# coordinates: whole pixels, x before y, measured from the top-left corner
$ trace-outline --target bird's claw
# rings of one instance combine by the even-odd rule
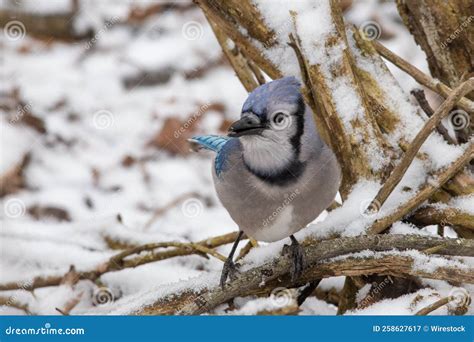
[[[299,243],[295,243],[296,239],[291,245],[284,245],[282,251],[282,255],[287,256],[291,259],[291,264],[290,273],[292,282],[296,281],[302,274],[305,266],[304,254],[303,247]]]
[[[220,281],[220,285],[223,289],[227,280],[227,278],[231,278],[229,279],[234,280],[236,279],[236,274],[239,273],[237,265],[235,264],[231,258],[228,258],[225,262],[222,271]]]

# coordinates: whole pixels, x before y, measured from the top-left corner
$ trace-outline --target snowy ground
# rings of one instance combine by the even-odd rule
[[[110,247],[110,239],[131,245],[162,241],[195,241],[234,231],[238,228],[217,200],[212,185],[210,155],[189,154],[185,140],[190,134],[201,132],[218,134],[231,121],[238,117],[246,92],[224,60],[220,49],[200,10],[186,2],[178,2],[178,8],[150,15],[136,24],[129,20],[132,8],[145,8],[158,3],[147,1],[83,1],[74,23],[79,31],[92,27],[96,33],[92,39],[70,42],[32,38],[27,27],[17,36],[3,34],[1,39],[2,57],[0,93],[1,147],[0,174],[6,174],[29,154],[29,163],[24,167],[23,186],[1,198],[1,235],[0,283],[31,280],[34,276],[63,275],[73,263],[78,270],[92,270],[118,252]],[[74,288],[64,285],[28,291],[5,292],[0,295],[28,305],[33,314],[59,314],[55,308],[64,308],[71,299],[83,294],[71,314],[126,313],[154,298],[157,292],[170,291],[181,281],[197,277],[196,283],[214,282],[223,263],[213,258],[207,260],[197,255],[170,259],[104,275],[100,281],[114,297],[102,305],[93,300],[98,285],[82,280]],[[394,4],[359,1],[345,14],[356,26],[372,19],[382,23],[384,44],[423,70],[427,69],[423,55],[399,21]],[[441,281],[430,281],[432,289],[377,304],[349,314],[411,314],[452,290]],[[234,314],[252,314],[275,305],[275,299],[239,298]],[[68,10],[68,1],[32,1],[19,1],[28,10],[37,13],[51,13]],[[331,315],[336,313],[336,307],[311,297],[303,306],[300,314]],[[250,252],[249,261],[277,253],[282,242]],[[406,90],[413,87],[415,82],[394,68],[394,73]],[[184,195],[186,199],[171,206],[152,222],[153,212]],[[343,278],[323,280],[322,288],[342,288]],[[22,314],[21,310],[1,306],[1,314]],[[410,228],[400,224],[392,229],[396,233],[410,233]],[[366,196],[373,196],[377,189],[370,185],[364,189]],[[343,209],[359,211],[360,203]],[[321,225],[323,229],[330,226],[339,228],[330,221]],[[223,255],[229,251],[227,246],[218,249]],[[215,313],[226,314],[225,308],[217,308]],[[447,309],[440,309],[434,314],[445,314]],[[414,300],[420,293],[424,300]],[[155,76],[160,80],[151,85]],[[338,222],[341,229],[347,224]]]

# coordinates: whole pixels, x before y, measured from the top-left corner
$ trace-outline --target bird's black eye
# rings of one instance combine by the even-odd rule
[[[286,120],[287,116],[286,114],[282,113],[276,113],[273,117],[273,122],[278,125],[281,125]]]
[[[273,114],[271,118],[273,129],[280,130],[287,128],[290,124],[290,116],[287,114],[282,112],[278,112],[274,114]]]

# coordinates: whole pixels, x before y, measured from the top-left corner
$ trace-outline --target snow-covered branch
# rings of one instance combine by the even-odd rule
[[[289,259],[280,257],[276,257],[260,265],[243,270],[236,279],[232,281],[222,288],[218,285],[216,276],[216,282],[200,290],[195,290],[191,287],[194,280],[189,281],[189,289],[159,298],[153,303],[137,309],[136,314],[202,314],[236,297],[268,292],[277,287],[292,287],[301,286],[315,279],[343,275],[350,276],[380,274],[404,277],[411,276],[419,276],[427,278],[461,282],[474,283],[474,270],[460,261],[443,262],[441,257],[424,255],[422,250],[430,250],[436,248],[436,255],[465,256],[474,256],[474,241],[461,239],[443,239],[419,236],[395,235],[377,235],[335,239],[320,241],[305,241],[304,246],[308,267],[303,276],[296,284],[292,284],[289,274]]]

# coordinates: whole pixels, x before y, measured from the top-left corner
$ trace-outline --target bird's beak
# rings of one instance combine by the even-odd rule
[[[250,114],[243,117],[237,121],[232,124],[229,128],[228,132],[228,136],[233,137],[238,137],[246,135],[254,135],[259,134],[266,128],[262,124],[260,118],[254,114]]]

